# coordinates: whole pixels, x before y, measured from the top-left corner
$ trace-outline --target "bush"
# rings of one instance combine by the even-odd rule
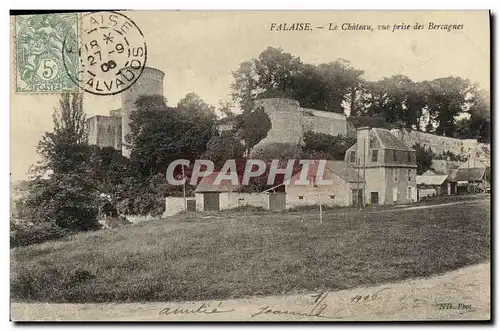
[[[32,244],[42,243],[46,241],[59,239],[69,234],[69,231],[61,228],[53,223],[47,223],[33,224],[26,222],[11,222],[10,241],[10,247],[26,246]]]

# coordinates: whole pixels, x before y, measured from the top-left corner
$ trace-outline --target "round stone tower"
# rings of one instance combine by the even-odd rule
[[[139,79],[128,89],[122,92],[122,155],[126,157],[130,157],[130,149],[126,147],[125,138],[130,132],[130,115],[135,106],[135,102],[139,96],[146,95],[163,95],[163,81],[165,74],[163,71],[149,67],[145,67]]]
[[[302,123],[301,108],[299,102],[293,99],[277,98],[267,98],[256,101],[255,109],[262,107],[269,117],[271,121],[272,126],[266,137],[259,142],[253,149],[256,150],[273,143],[286,143],[294,145],[298,145],[301,141],[303,135],[302,130]]]

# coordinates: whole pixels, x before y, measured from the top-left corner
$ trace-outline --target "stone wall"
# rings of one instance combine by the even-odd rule
[[[220,195],[220,206],[221,210],[232,209],[247,206],[260,207],[268,210],[268,201],[269,197],[267,194],[259,193],[250,193],[228,192],[221,192]]]
[[[101,147],[112,147],[118,150],[122,149],[121,148],[122,137],[121,128],[121,117],[106,116],[96,115],[86,120],[86,124],[87,128],[89,144],[94,145]]]
[[[347,126],[346,117],[342,114],[328,112],[304,108],[300,107],[299,102],[295,100],[279,98],[272,98],[268,99],[261,99],[256,102],[256,109],[262,107],[271,120],[272,126],[266,137],[257,144],[254,148],[258,149],[273,143],[286,143],[295,145],[302,144],[303,136],[305,132],[309,130],[320,133],[324,133],[334,135],[345,135],[347,132]]]
[[[165,217],[172,216],[184,211],[185,207],[185,202],[183,197],[166,197],[165,200],[165,211],[163,215]],[[187,200],[194,200],[194,198],[186,198],[186,202],[187,204]]]
[[[396,129],[392,129],[391,132],[410,146],[412,146],[417,143],[426,147],[427,148],[431,148],[434,153],[439,154],[445,152],[449,152],[466,157],[479,153],[485,156],[484,154],[489,154],[490,149],[490,145],[477,142],[475,139],[459,139],[431,134],[423,132]]]

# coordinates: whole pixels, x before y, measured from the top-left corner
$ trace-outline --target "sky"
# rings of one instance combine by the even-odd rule
[[[490,79],[490,50],[489,19],[487,11],[416,11],[412,12],[390,11],[369,12],[351,11],[251,11],[241,12],[219,11],[134,11],[123,13],[135,22],[142,31],[148,48],[147,65],[165,71],[164,93],[169,105],[173,106],[188,93],[195,92],[210,104],[217,106],[220,100],[230,100],[230,85],[233,79],[231,73],[236,70],[241,62],[257,57],[267,46],[278,47],[301,58],[303,62],[317,64],[341,58],[348,59],[355,68],[364,70],[364,79],[375,80],[399,74],[406,75],[415,81],[430,80],[441,77],[456,76],[468,79],[489,91]],[[56,94],[19,94],[14,91],[15,68],[13,63],[11,70],[11,144],[11,181],[26,179],[28,168],[38,160],[35,148],[44,133],[52,129],[52,114],[60,96]],[[109,110],[121,107],[121,96],[97,96],[85,93],[84,106],[88,117],[95,115],[108,115]],[[291,24],[296,22],[325,27],[308,31],[270,31],[271,23],[284,23]],[[417,23],[424,24],[425,30],[378,31],[378,25],[408,24],[413,27]],[[327,31],[330,23],[341,28],[343,23],[371,25],[374,31],[348,30]],[[463,24],[463,29],[449,32],[445,30],[427,30],[430,22],[434,24]],[[12,51],[12,64],[15,59]]]

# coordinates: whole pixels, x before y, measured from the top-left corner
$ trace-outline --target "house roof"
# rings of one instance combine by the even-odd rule
[[[220,172],[214,172],[202,178],[197,187],[195,192],[199,193],[206,192],[231,192],[239,190],[240,185],[233,185],[230,179],[222,179],[219,184],[214,184],[215,180],[219,173]]]
[[[469,182],[476,181],[482,181],[484,177],[486,170],[486,168],[458,168],[454,174],[454,180],[459,181],[465,181]]]
[[[372,128],[372,130],[376,135],[377,136],[382,147],[382,148],[400,150],[413,151],[415,150],[411,148],[405,143],[400,139],[390,132],[389,130],[381,128]]]
[[[420,176],[416,176],[416,184],[419,185],[441,185],[448,179],[448,175],[422,175]]]
[[[332,179],[332,174],[334,174],[347,182],[363,182],[362,174],[361,170],[358,177],[358,171],[351,165],[345,162],[341,161],[326,161],[325,171],[323,175],[323,180]],[[319,161],[315,161],[309,165],[307,177],[306,177],[308,181],[315,180],[316,178],[319,165]],[[300,178],[301,172],[299,172],[291,177],[290,184],[293,185]]]

